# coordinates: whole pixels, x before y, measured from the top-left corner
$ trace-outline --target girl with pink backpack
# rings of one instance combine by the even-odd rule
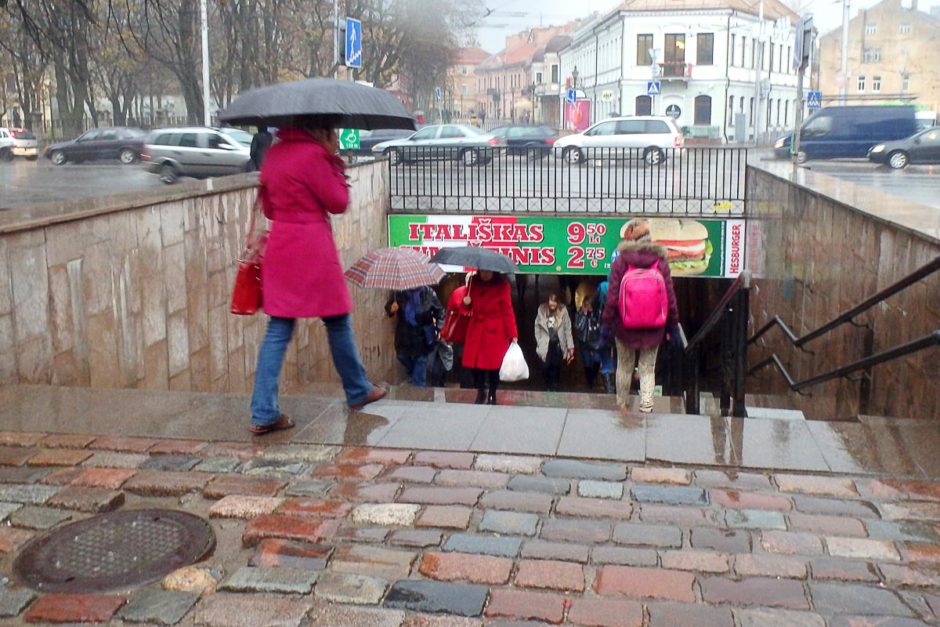
[[[637,360],[640,380],[640,412],[648,413],[652,412],[656,359],[659,347],[667,336],[678,334],[678,311],[665,247],[651,241],[649,220],[638,218],[627,223],[622,231],[623,240],[618,247],[618,255],[612,266],[609,282],[609,291],[602,317],[603,333],[606,339],[612,335],[616,340],[618,366],[616,378],[617,404],[624,408],[628,406],[632,376]]]

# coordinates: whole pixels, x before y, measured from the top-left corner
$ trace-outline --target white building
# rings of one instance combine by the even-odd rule
[[[756,130],[763,139],[785,130],[794,123],[797,79],[791,60],[798,16],[778,0],[647,0],[627,0],[617,9],[574,32],[572,44],[560,53],[561,84],[576,87],[580,96],[592,100],[592,123],[612,115],[672,114],[680,127],[688,127],[690,136],[736,140],[735,125],[740,124],[737,140],[752,139]],[[659,83],[660,93],[651,95],[650,83]],[[764,21],[758,20],[762,6]]]

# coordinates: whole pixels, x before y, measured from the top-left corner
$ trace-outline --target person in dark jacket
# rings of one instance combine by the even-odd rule
[[[601,309],[597,305],[597,293],[595,297],[584,298],[581,308],[576,317],[576,325],[577,337],[580,347],[586,382],[589,389],[593,391],[598,374],[601,375],[606,394],[614,393],[614,387],[611,372],[611,358],[609,345],[603,345],[601,339]]]
[[[394,293],[387,302],[385,308],[388,317],[397,318],[395,337],[396,356],[405,367],[411,384],[420,387],[425,387],[428,361],[428,356],[436,345],[440,329],[443,323],[444,311],[436,294],[430,287],[426,286]]]
[[[266,152],[273,142],[274,138],[270,130],[266,127],[262,127],[253,137],[250,147],[250,162],[254,171],[260,171],[264,158]]]
[[[639,218],[629,222],[624,228],[622,241],[618,246],[618,255],[612,267],[609,282],[609,291],[602,318],[603,332],[605,336],[613,335],[616,339],[618,366],[616,377],[617,403],[622,407],[627,407],[634,364],[638,361],[640,384],[640,412],[651,413],[653,406],[653,393],[655,385],[655,367],[658,348],[665,338],[678,332],[678,311],[665,247],[651,242],[649,220]],[[664,327],[646,329],[626,329],[623,325],[619,308],[619,297],[622,280],[630,267],[637,268],[656,268],[662,276],[666,287],[668,306],[666,323]]]

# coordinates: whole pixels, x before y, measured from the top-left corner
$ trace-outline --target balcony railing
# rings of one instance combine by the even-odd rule
[[[661,73],[662,78],[671,79],[669,78],[687,79],[690,77],[692,65],[684,62],[672,61],[660,63]]]

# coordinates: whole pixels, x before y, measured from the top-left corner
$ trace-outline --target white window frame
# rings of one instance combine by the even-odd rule
[[[865,92],[865,86],[866,77],[863,75],[859,75],[857,78],[857,92]]]
[[[881,93],[881,75],[877,75],[872,77],[872,91],[876,93]]]

